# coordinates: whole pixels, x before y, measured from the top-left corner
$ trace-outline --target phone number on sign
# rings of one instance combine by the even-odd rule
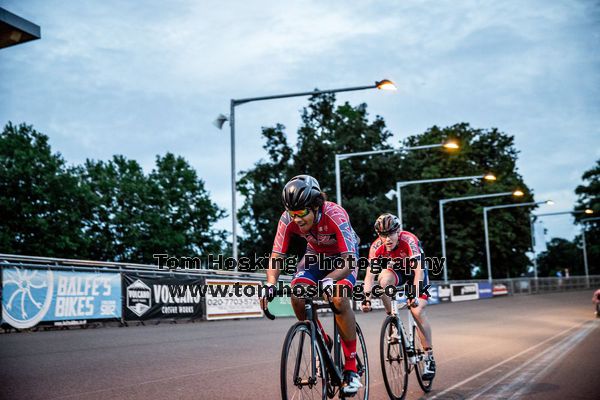
[[[210,298],[206,300],[206,304],[211,306],[234,305],[259,305],[259,300],[255,298],[256,299],[244,299],[236,298],[226,299],[218,298],[210,299]]]

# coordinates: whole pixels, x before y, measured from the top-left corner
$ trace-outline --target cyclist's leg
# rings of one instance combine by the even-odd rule
[[[335,291],[332,300],[333,304],[340,312],[340,314],[336,315],[336,320],[340,333],[342,339],[354,340],[356,337],[356,328],[354,312],[352,308],[351,298],[353,288],[356,282],[356,277],[355,273],[351,273],[345,278],[337,281]]]
[[[425,309],[428,304],[428,296],[424,294],[419,296],[417,307],[411,308],[411,312],[417,325],[424,348],[432,348],[432,333]],[[427,270],[424,270],[423,282],[423,286],[428,285],[428,275]],[[414,283],[414,275],[409,278],[409,282],[419,288],[418,282]]]
[[[357,270],[356,268],[352,271],[348,271],[348,275],[344,278],[337,281],[335,294],[331,301],[340,312],[335,318],[339,331],[344,357],[344,383],[341,390],[347,394],[355,394],[362,386],[361,379],[358,373],[356,358],[357,340],[355,315],[352,306],[351,297],[353,288],[356,283]]]
[[[422,370],[422,378],[425,380],[430,381],[435,377],[436,371],[436,364],[433,355],[432,333],[425,309],[428,303],[428,298],[427,294],[419,294],[418,299],[418,306],[414,308],[411,308],[411,313],[417,326],[417,334],[421,344],[427,356]],[[421,287],[422,287],[426,287],[429,283],[427,269],[423,269],[423,277],[422,286],[420,286],[421,282],[415,282],[414,274],[408,277],[408,281],[415,287],[418,294]],[[418,378],[420,386],[426,391],[430,390],[431,384],[423,385],[421,378]]]
[[[381,287],[385,289],[388,286],[397,286],[400,284],[400,280],[397,274],[394,270],[388,269],[384,269],[386,270],[382,270],[379,276],[378,282]],[[391,301],[390,297],[384,294],[381,298],[386,311],[389,315],[391,312]]]
[[[305,256],[304,256],[298,265],[297,271],[291,283],[293,294],[295,285],[312,286],[317,286],[319,280],[323,279],[326,272],[320,270],[318,264],[313,264],[307,265]],[[292,293],[291,303],[297,318],[302,321],[306,319],[305,308],[305,302],[303,298],[295,297]],[[317,314],[315,319],[317,326],[322,333],[329,348],[331,348],[333,341],[325,331]],[[306,253],[310,255],[314,253]]]
[[[306,266],[306,259],[307,258],[303,257],[298,264],[297,271],[294,276],[291,282],[292,293],[291,300],[292,307],[296,316],[298,320],[302,321],[306,319],[305,310],[305,303],[303,298],[299,298],[293,295],[295,285],[313,286],[317,286],[317,280],[310,270],[309,266]]]

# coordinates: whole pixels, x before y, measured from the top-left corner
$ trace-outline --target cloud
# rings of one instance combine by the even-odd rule
[[[496,127],[514,136],[521,153],[518,167],[537,196],[553,192],[572,205],[573,191],[582,173],[600,157],[600,54],[597,43],[600,32],[598,4],[586,1],[478,2],[433,1],[417,2],[330,2],[308,1],[279,3],[263,1],[146,1],[143,5],[114,1],[83,1],[54,4],[39,0],[25,2],[9,1],[3,7],[42,25],[42,40],[1,50],[0,76],[11,78],[0,80],[0,121],[27,122],[50,136],[54,150],[62,152],[69,162],[78,163],[88,158],[106,159],[117,153],[139,160],[146,169],[152,169],[155,155],[170,151],[185,156],[197,169],[221,207],[229,207],[229,131],[218,131],[210,124],[218,113],[229,113],[229,99],[367,84],[382,78],[395,79],[400,91],[394,94],[371,91],[338,94],[339,101],[368,102],[370,115],[383,115],[396,140],[423,131],[434,124],[443,126],[465,121],[479,128]],[[246,104],[236,109],[237,171],[248,168],[263,156],[260,128],[284,122],[292,144],[305,97]]]

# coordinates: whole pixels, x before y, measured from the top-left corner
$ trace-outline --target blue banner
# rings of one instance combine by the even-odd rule
[[[438,285],[431,284],[431,286],[429,289],[430,298],[428,300],[428,304],[438,304],[440,301],[439,296]]]
[[[491,298],[493,297],[492,288],[491,284],[486,282],[487,283],[480,283],[482,282],[478,283],[479,289],[479,297],[482,298]]]
[[[121,302],[121,281],[119,273],[53,271],[45,269],[2,268],[2,321],[7,323],[16,328],[23,329],[32,327],[41,322],[52,321],[66,321],[121,318],[122,307]]]

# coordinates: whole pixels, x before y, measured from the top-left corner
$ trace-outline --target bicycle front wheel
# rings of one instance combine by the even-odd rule
[[[381,331],[380,340],[380,358],[383,378],[387,392],[390,398],[394,400],[403,400],[407,392],[408,378],[408,366],[406,350],[402,331],[398,327],[398,322],[396,317],[388,316],[384,321]]]
[[[280,378],[282,398],[283,400],[300,399],[327,399],[326,383],[327,381],[327,373],[323,357],[316,343],[312,341],[311,334],[311,326],[310,322],[298,322],[289,329],[282,350]],[[313,357],[315,357],[315,371],[313,371]]]

